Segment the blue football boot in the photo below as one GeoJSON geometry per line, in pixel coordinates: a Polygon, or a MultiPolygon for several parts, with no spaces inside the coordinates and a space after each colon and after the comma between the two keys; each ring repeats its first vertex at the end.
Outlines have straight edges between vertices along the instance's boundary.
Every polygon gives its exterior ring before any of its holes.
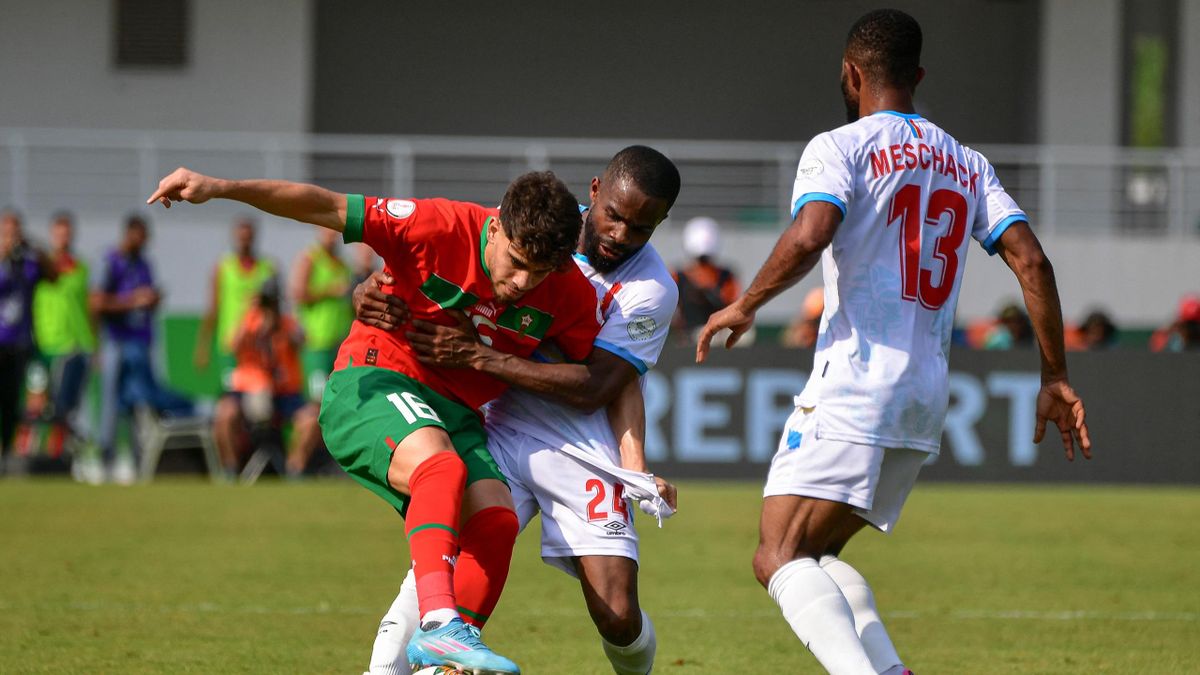
{"type": "Polygon", "coordinates": [[[426,624],[416,630],[406,649],[408,661],[413,668],[444,665],[455,667],[471,675],[519,675],[520,669],[514,662],[491,651],[480,639],[479,632],[466,624],[459,617],[447,622],[434,625],[426,624]]]}

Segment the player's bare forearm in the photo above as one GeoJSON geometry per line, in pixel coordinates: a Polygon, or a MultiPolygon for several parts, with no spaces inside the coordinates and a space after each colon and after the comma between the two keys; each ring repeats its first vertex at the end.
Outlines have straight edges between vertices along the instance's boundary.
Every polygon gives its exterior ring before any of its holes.
{"type": "Polygon", "coordinates": [[[277,180],[228,180],[203,175],[181,167],[161,180],[157,189],[147,200],[147,204],[158,202],[169,208],[172,202],[184,201],[199,204],[215,198],[227,199],[242,202],[270,214],[320,226],[340,232],[344,231],[347,212],[347,196],[313,185],[277,180]]]}
{"type": "Polygon", "coordinates": [[[481,345],[478,354],[471,364],[474,368],[512,385],[555,400],[585,412],[591,412],[607,406],[614,401],[629,382],[636,380],[637,370],[623,359],[604,350],[595,349],[586,363],[537,363],[481,345]]]}
{"type": "Polygon", "coordinates": [[[277,180],[239,180],[235,181],[222,181],[223,187],[220,197],[242,202],[273,215],[316,225],[341,232],[345,229],[347,209],[347,198],[345,194],[338,193],[313,185],[277,180]]]}
{"type": "Polygon", "coordinates": [[[1027,223],[1018,222],[1008,228],[998,242],[997,251],[1016,276],[1022,289],[1025,305],[1038,343],[1041,360],[1041,374],[1043,383],[1067,378],[1061,306],[1053,268],[1036,237],[1027,223]]]}
{"type": "Polygon", "coordinates": [[[814,201],[804,205],[793,222],[780,238],[766,261],[742,297],[738,300],[744,313],[752,313],[783,291],[792,286],[812,270],[819,260],[822,252],[830,244],[843,216],[836,205],[821,201],[814,201]]]}
{"type": "Polygon", "coordinates": [[[644,442],[645,436],[645,405],[640,381],[635,378],[628,383],[607,407],[608,419],[618,445],[621,466],[626,469],[643,473],[647,471],[646,464],[644,442]]]}

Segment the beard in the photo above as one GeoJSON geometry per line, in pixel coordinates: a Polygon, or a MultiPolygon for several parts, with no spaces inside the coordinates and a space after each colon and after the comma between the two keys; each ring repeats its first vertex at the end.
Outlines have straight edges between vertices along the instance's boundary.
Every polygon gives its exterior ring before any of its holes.
{"type": "Polygon", "coordinates": [[[847,80],[844,76],[841,81],[841,87],[848,123],[855,123],[859,118],[859,97],[849,89],[847,80]]]}
{"type": "Polygon", "coordinates": [[[584,224],[583,233],[583,253],[587,258],[590,265],[597,271],[601,273],[611,272],[636,253],[637,249],[630,250],[620,246],[610,239],[601,237],[597,232],[591,221],[590,214],[584,224]],[[600,244],[611,250],[620,252],[617,257],[610,257],[601,252],[600,244]]]}

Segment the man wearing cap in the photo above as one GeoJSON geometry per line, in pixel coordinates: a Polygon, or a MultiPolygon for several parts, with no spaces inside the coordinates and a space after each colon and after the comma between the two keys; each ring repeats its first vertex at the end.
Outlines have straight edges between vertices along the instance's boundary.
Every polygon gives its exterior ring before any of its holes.
{"type": "Polygon", "coordinates": [[[720,226],[714,219],[706,217],[696,217],[686,223],[683,234],[683,247],[690,259],[687,265],[672,272],[679,288],[678,310],[673,321],[673,326],[686,343],[692,341],[694,333],[705,325],[710,315],[731,303],[740,293],[740,287],[734,274],[731,270],[716,263],[716,257],[720,251],[720,226]]]}

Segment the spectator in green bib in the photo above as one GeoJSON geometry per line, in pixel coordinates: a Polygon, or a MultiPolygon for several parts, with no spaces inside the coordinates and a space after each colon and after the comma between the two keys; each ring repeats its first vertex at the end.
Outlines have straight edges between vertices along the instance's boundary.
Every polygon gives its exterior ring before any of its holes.
{"type": "Polygon", "coordinates": [[[206,369],[211,361],[215,327],[217,364],[223,389],[228,389],[235,362],[232,343],[245,315],[252,306],[263,283],[278,274],[274,261],[258,255],[256,248],[257,224],[250,218],[241,218],[233,226],[233,250],[222,257],[215,267],[211,279],[209,305],[198,330],[194,361],[198,370],[206,369]]]}
{"type": "MultiPolygon", "coordinates": [[[[49,404],[40,410],[29,410],[33,418],[49,423],[45,449],[50,456],[59,456],[67,438],[72,434],[71,419],[81,401],[87,379],[89,361],[96,348],[95,317],[89,304],[89,269],[87,263],[73,252],[74,220],[69,212],[58,212],[52,218],[49,230],[50,248],[50,261],[57,273],[55,280],[43,278],[35,288],[33,300],[33,324],[35,340],[42,360],[50,376],[45,401],[49,404]]],[[[31,428],[25,438],[32,442],[33,436],[31,428]]],[[[37,401],[39,397],[28,397],[27,402],[37,401]]]]}
{"type": "Polygon", "coordinates": [[[296,306],[306,339],[302,355],[302,360],[307,386],[307,394],[311,400],[320,401],[326,379],[332,370],[338,348],[348,332],[353,316],[349,295],[353,285],[353,272],[340,256],[339,232],[322,228],[318,234],[316,243],[300,254],[293,268],[291,283],[291,294],[296,306]]]}

